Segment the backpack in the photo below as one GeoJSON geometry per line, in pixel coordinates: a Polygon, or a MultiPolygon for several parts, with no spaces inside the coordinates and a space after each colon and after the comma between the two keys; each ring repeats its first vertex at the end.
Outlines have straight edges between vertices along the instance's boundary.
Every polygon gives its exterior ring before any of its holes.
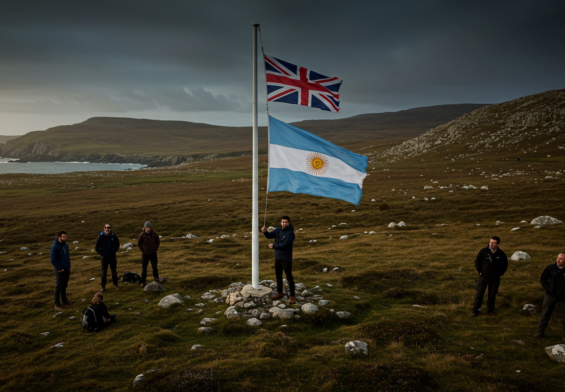
{"type": "Polygon", "coordinates": [[[126,271],[123,276],[123,282],[126,283],[140,283],[141,281],[141,276],[136,273],[128,271],[126,271]]]}
{"type": "Polygon", "coordinates": [[[83,311],[83,316],[82,321],[83,329],[89,332],[95,332],[99,331],[98,323],[95,312],[94,311],[90,306],[83,311]]]}

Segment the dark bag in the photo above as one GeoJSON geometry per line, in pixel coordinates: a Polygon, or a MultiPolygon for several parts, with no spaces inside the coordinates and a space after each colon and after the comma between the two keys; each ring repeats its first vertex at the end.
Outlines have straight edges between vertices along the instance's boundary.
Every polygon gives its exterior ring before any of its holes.
{"type": "Polygon", "coordinates": [[[93,309],[89,307],[83,311],[83,316],[82,321],[83,329],[89,332],[95,332],[99,331],[98,323],[96,315],[93,309]]]}
{"type": "Polygon", "coordinates": [[[141,276],[133,272],[127,271],[126,271],[123,276],[123,282],[126,283],[140,283],[141,281],[141,276]]]}

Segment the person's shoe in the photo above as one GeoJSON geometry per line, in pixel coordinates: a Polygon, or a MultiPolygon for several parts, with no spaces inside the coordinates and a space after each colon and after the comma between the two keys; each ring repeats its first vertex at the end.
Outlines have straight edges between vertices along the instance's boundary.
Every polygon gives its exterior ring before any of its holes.
{"type": "Polygon", "coordinates": [[[56,303],[55,307],[55,310],[61,312],[59,311],[63,311],[65,310],[61,305],[57,305],[56,303]]]}
{"type": "Polygon", "coordinates": [[[121,288],[117,285],[114,285],[115,290],[116,289],[120,289],[121,288]]]}
{"type": "Polygon", "coordinates": [[[274,296],[270,298],[274,301],[275,300],[276,300],[280,299],[284,297],[284,294],[282,293],[278,293],[274,296]]]}
{"type": "Polygon", "coordinates": [[[295,296],[290,296],[289,299],[288,303],[291,304],[295,304],[296,302],[295,296]]]}
{"type": "Polygon", "coordinates": [[[471,315],[471,317],[477,317],[478,316],[478,312],[472,312],[471,315]]]}
{"type": "Polygon", "coordinates": [[[105,292],[105,287],[103,287],[101,286],[100,292],[103,292],[101,293],[105,292]]]}
{"type": "Polygon", "coordinates": [[[73,305],[74,303],[74,301],[67,300],[62,302],[64,306],[65,305],[73,305]]]}
{"type": "Polygon", "coordinates": [[[144,282],[140,284],[140,287],[143,288],[146,286],[146,283],[144,282]]]}
{"type": "Polygon", "coordinates": [[[491,316],[496,316],[496,313],[494,312],[488,312],[488,315],[491,316]]]}
{"type": "MultiPolygon", "coordinates": [[[[544,332],[537,332],[534,336],[534,338],[541,338],[545,337],[545,336],[544,332]]],[[[565,338],[564,339],[565,341],[565,338]]]]}

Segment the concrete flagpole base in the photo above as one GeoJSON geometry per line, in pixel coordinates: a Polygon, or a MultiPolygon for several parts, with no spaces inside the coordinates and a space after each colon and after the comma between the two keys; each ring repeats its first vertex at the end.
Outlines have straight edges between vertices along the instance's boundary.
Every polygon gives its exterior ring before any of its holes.
{"type": "Polygon", "coordinates": [[[273,290],[269,287],[267,287],[260,285],[256,288],[251,285],[245,285],[240,292],[240,293],[244,298],[245,301],[250,297],[254,298],[269,299],[273,290]]]}

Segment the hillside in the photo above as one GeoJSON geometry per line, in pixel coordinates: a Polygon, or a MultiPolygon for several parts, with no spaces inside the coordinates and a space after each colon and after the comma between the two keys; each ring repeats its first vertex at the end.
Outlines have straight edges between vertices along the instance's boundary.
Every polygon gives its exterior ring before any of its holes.
{"type": "Polygon", "coordinates": [[[401,160],[418,157],[425,160],[427,156],[441,155],[452,161],[465,158],[474,159],[488,155],[497,155],[500,159],[535,158],[545,158],[552,154],[563,155],[565,148],[565,89],[549,91],[524,97],[503,103],[485,107],[464,115],[446,124],[439,126],[424,134],[385,151],[376,153],[372,157],[373,164],[388,164],[401,160]]]}
{"type": "Polygon", "coordinates": [[[21,135],[0,135],[0,144],[4,144],[5,143],[9,140],[21,137],[21,135]]]}
{"type": "MultiPolygon", "coordinates": [[[[122,163],[142,163],[154,166],[171,165],[189,161],[246,154],[250,152],[251,142],[250,127],[226,127],[180,121],[166,121],[124,118],[100,118],[90,118],[82,123],[51,128],[45,131],[32,132],[13,140],[8,141],[5,146],[0,146],[0,156],[18,158],[22,161],[80,161],[122,163]]],[[[436,106],[386,113],[366,114],[338,120],[312,120],[295,123],[295,125],[337,143],[380,139],[394,137],[415,137],[430,129],[483,106],[479,104],[461,104],[436,106]]],[[[260,129],[260,149],[266,149],[266,127],[260,129]]]]}

